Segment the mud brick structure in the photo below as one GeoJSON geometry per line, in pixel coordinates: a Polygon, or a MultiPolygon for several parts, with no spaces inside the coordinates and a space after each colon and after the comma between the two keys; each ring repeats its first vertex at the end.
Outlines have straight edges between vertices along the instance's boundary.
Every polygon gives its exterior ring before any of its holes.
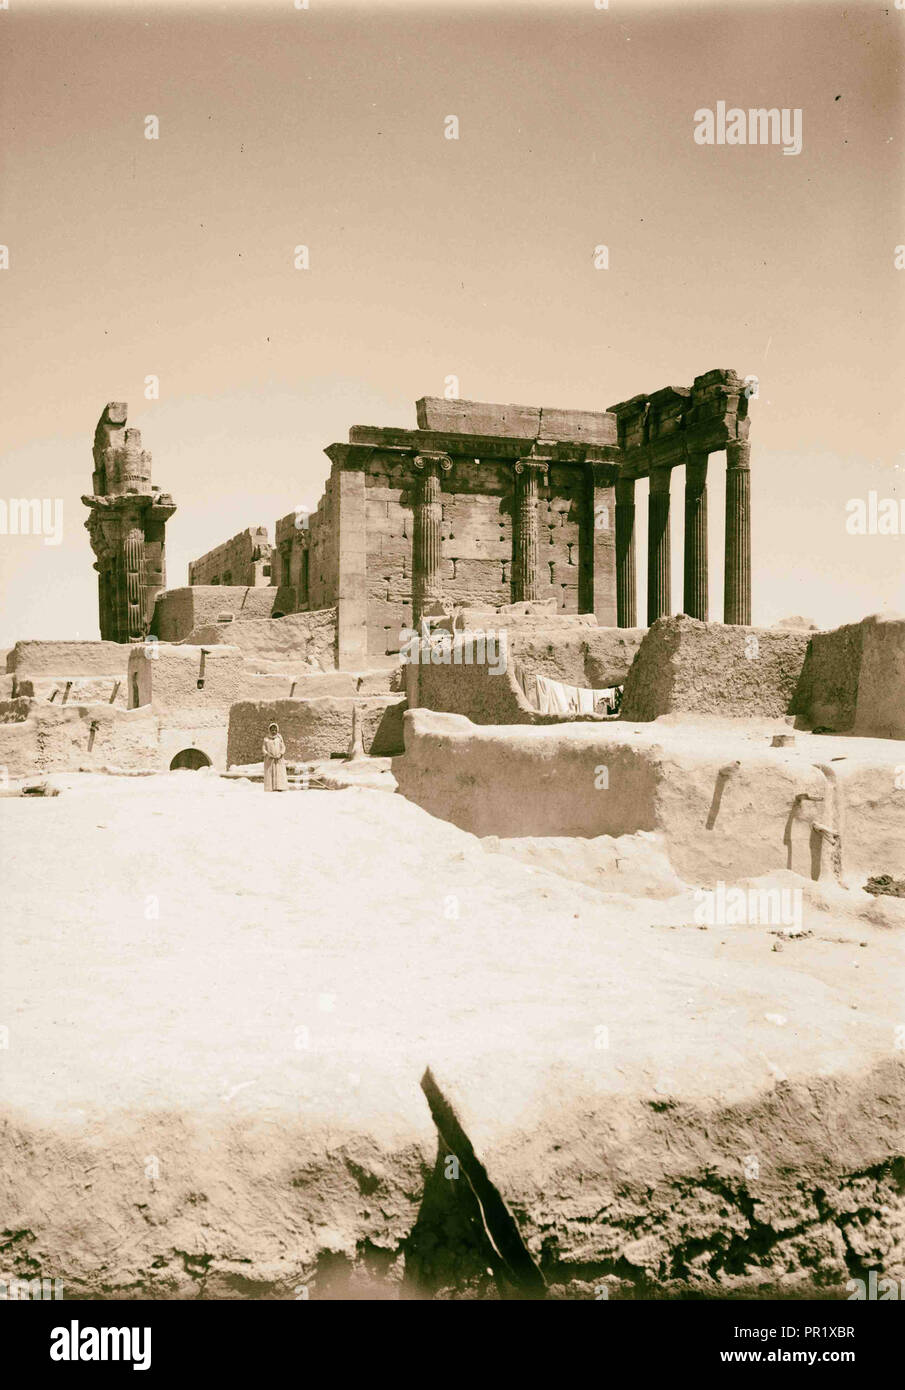
{"type": "Polygon", "coordinates": [[[140,639],[148,630],[157,594],[165,588],[165,523],[176,509],[172,497],[151,484],[151,454],[142,448],[140,431],[127,427],[127,404],[111,401],[105,408],[95,430],[93,492],[81,498],[90,511],[86,525],[97,560],[101,640],[124,642],[140,639]]]}
{"type": "Polygon", "coordinates": [[[189,564],[189,584],[258,587],[271,585],[271,547],[266,526],[255,526],[246,529],[189,564]]]}

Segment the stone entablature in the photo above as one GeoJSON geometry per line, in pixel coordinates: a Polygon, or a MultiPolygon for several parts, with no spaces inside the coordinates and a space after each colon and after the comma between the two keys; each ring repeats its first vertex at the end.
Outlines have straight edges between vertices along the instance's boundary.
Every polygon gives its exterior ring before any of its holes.
{"type": "Polygon", "coordinates": [[[724,623],[736,625],[751,624],[750,490],[747,397],[744,381],[733,370],[717,369],[697,377],[691,387],[666,387],[648,396],[640,395],[609,408],[617,421],[621,457],[616,514],[619,626],[633,626],[636,620],[634,530],[634,481],[642,476],[650,478],[648,552],[648,624],[672,613],[670,571],[670,473],[675,466],[686,466],[684,583],[683,604],[685,614],[706,622],[709,616],[707,557],[707,465],[710,452],[727,452],[724,600],[724,623]]]}

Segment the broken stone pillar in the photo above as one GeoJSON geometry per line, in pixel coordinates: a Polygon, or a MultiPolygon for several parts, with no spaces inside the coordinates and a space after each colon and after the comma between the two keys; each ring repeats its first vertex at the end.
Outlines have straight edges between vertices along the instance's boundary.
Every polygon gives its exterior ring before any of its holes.
{"type": "Polygon", "coordinates": [[[616,480],[615,489],[615,535],[616,555],[617,623],[619,627],[634,628],[637,624],[635,521],[635,481],[632,477],[616,480]]]}
{"type": "Polygon", "coordinates": [[[724,604],[724,623],[736,625],[751,625],[751,552],[750,529],[750,446],[746,440],[727,444],[726,515],[725,539],[724,604]]]}
{"type": "Polygon", "coordinates": [[[653,468],[650,473],[648,551],[648,586],[647,617],[648,627],[660,616],[669,616],[671,612],[670,488],[671,469],[667,468],[653,468]]]}
{"type": "Polygon", "coordinates": [[[93,493],[81,499],[91,510],[86,524],[96,558],[101,639],[124,642],[142,639],[149,628],[157,595],[165,586],[165,523],[176,509],[171,496],[151,484],[151,454],[142,448],[140,430],[126,427],[127,405],[121,402],[109,402],[95,430],[94,449],[93,493]]]}
{"type": "Polygon", "coordinates": [[[515,498],[513,577],[512,583],[513,601],[535,601],[538,597],[538,476],[547,474],[547,460],[526,459],[517,460],[514,466],[516,475],[515,498]]]}
{"type": "Polygon", "coordinates": [[[709,620],[708,569],[707,465],[709,456],[705,454],[689,455],[686,465],[685,490],[684,596],[683,605],[685,614],[705,622],[709,620]]]}
{"type": "Polygon", "coordinates": [[[414,456],[414,467],[421,473],[414,512],[412,590],[413,626],[418,630],[425,608],[442,600],[442,514],[440,474],[451,469],[452,463],[447,455],[422,453],[414,456]]]}

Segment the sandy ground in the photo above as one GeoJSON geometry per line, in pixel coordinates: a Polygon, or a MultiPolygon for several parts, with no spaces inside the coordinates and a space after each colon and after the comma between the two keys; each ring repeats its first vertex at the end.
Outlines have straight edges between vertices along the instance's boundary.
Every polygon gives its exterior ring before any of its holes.
{"type": "MultiPolygon", "coordinates": [[[[631,898],[624,868],[590,887],[586,844],[572,880],[567,846],[485,844],[395,795],[365,789],[266,796],[258,785],[178,772],[149,778],[59,777],[60,797],[0,802],[5,919],[0,1017],[10,1031],[2,1053],[3,1147],[14,1229],[31,1237],[6,1250],[95,1293],[129,1288],[174,1296],[227,1296],[238,1288],[280,1292],[321,1267],[325,1253],[353,1262],[366,1246],[397,1256],[415,1217],[438,1141],[418,1080],[429,1064],[454,1100],[492,1179],[519,1213],[532,1250],[627,1277],[663,1277],[680,1234],[624,1220],[625,1184],[640,1173],[650,1192],[725,1162],[734,1172],[756,1153],[775,1196],[793,1170],[823,1184],[894,1163],[890,1134],[903,1128],[896,1028],[901,1028],[905,905],[777,877],[804,890],[804,938],[787,940],[766,926],[697,926],[691,889],[675,895],[657,879],[655,846],[644,853],[658,898],[631,898]],[[684,1138],[662,1133],[662,1112],[683,1107],[684,1138]],[[661,1137],[640,1156],[630,1150],[651,1123],[661,1137]],[[699,1152],[706,1131],[720,1155],[699,1152]],[[804,1124],[826,1106],[826,1123],[804,1124]]],[[[849,1238],[824,1255],[784,1257],[790,1277],[823,1260],[833,1278],[852,1266],[849,1238]]],[[[873,1243],[903,1251],[898,1211],[873,1243]]],[[[718,1237],[703,1277],[727,1277],[718,1237]]],[[[675,1277],[693,1277],[684,1255],[675,1277]]],[[[799,1236],[801,1213],[786,1224],[799,1236]]]]}

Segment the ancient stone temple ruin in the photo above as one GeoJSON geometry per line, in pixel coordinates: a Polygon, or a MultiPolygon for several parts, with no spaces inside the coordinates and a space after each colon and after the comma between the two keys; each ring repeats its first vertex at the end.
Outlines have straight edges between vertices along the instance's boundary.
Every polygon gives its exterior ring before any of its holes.
{"type": "Polygon", "coordinates": [[[91,510],[86,525],[97,560],[100,628],[102,640],[122,642],[139,639],[148,631],[157,595],[165,588],[165,523],[176,509],[172,497],[151,484],[151,454],[142,448],[140,430],[127,427],[127,404],[120,402],[109,402],[102,414],[95,431],[93,493],[81,499],[91,510]]]}
{"type": "MultiPolygon", "coordinates": [[[[523,601],[553,603],[562,614],[594,614],[600,627],[636,627],[635,481],[649,476],[648,623],[673,611],[670,589],[670,477],[673,467],[686,466],[684,612],[705,622],[709,615],[707,560],[707,470],[709,453],[725,451],[728,461],[724,622],[749,624],[751,613],[748,406],[743,381],[731,370],[714,370],[696,378],[691,387],[671,387],[595,412],[424,398],[417,402],[417,429],[352,427],[348,441],[325,449],[332,465],[324,496],[311,517],[300,509],[277,522],[272,579],[277,613],[336,607],[338,666],[353,670],[400,653],[400,635],[438,605],[492,607],[523,601]]],[[[222,547],[192,563],[190,576],[207,573],[222,547]]]]}

